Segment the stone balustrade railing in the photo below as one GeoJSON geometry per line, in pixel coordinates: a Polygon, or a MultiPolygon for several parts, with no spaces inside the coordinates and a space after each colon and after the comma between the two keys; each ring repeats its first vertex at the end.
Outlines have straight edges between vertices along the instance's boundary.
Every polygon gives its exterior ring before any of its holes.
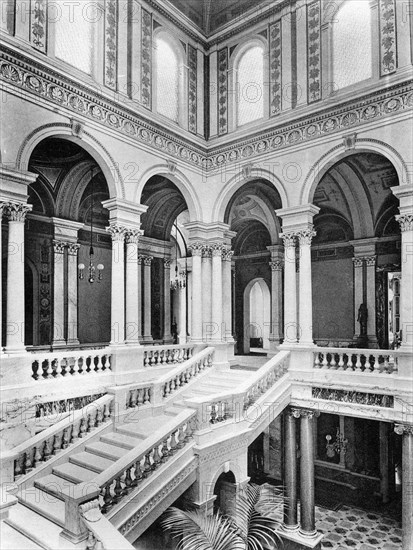
{"type": "Polygon", "coordinates": [[[143,366],[147,367],[169,365],[183,362],[191,358],[194,354],[197,346],[193,344],[178,344],[174,345],[146,346],[145,347],[143,358],[143,366]]]}
{"type": "Polygon", "coordinates": [[[236,387],[233,391],[217,393],[217,394],[203,398],[193,398],[185,399],[185,403],[189,406],[197,409],[197,425],[200,430],[209,428],[216,424],[221,423],[233,418],[242,419],[244,416],[244,412],[252,405],[282,377],[287,373],[290,353],[289,351],[280,352],[259,369],[257,370],[255,374],[244,383],[236,387]]]}
{"type": "Polygon", "coordinates": [[[97,350],[88,350],[53,352],[36,353],[32,362],[32,378],[35,380],[54,379],[62,377],[72,377],[72,376],[98,373],[111,371],[111,354],[108,348],[97,350]]]}
{"type": "Polygon", "coordinates": [[[112,550],[115,548],[119,550],[134,550],[134,546],[128,542],[126,538],[104,517],[100,510],[98,498],[80,506],[81,516],[88,533],[86,544],[87,550],[112,550]]]}
{"type": "Polygon", "coordinates": [[[2,480],[9,482],[16,481],[44,462],[51,458],[62,450],[66,449],[95,428],[99,427],[103,423],[109,421],[111,417],[111,406],[113,399],[113,395],[106,395],[76,411],[71,411],[65,418],[41,432],[29,440],[2,454],[1,462],[2,480]]]}
{"type": "Polygon", "coordinates": [[[314,369],[325,369],[352,372],[378,375],[397,374],[398,370],[398,350],[392,350],[357,349],[349,348],[333,348],[328,347],[324,348],[317,348],[314,352],[314,361],[313,365],[314,369]]]}

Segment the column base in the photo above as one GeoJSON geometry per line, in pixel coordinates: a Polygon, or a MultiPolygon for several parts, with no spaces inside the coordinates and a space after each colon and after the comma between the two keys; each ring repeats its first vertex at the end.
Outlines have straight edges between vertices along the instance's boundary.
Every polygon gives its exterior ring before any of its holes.
{"type": "Polygon", "coordinates": [[[4,354],[17,355],[22,354],[26,354],[28,353],[25,347],[6,346],[4,349],[4,354]]]}
{"type": "Polygon", "coordinates": [[[145,335],[143,336],[142,337],[142,343],[145,344],[153,342],[153,338],[152,335],[145,335]]]}
{"type": "Polygon", "coordinates": [[[277,533],[283,540],[284,546],[284,550],[308,550],[306,549],[319,550],[321,547],[321,541],[324,535],[321,533],[316,532],[316,536],[312,537],[308,537],[307,534],[302,534],[299,529],[295,531],[286,530],[284,525],[279,529],[277,529],[277,533]]]}
{"type": "Polygon", "coordinates": [[[284,523],[283,524],[281,528],[284,531],[290,533],[298,532],[299,530],[299,525],[298,523],[294,525],[288,525],[284,523]]]}
{"type": "Polygon", "coordinates": [[[80,342],[78,338],[74,338],[72,339],[68,339],[67,341],[67,345],[80,345],[80,342]]]}
{"type": "Polygon", "coordinates": [[[131,341],[126,340],[125,343],[125,345],[139,347],[142,345],[140,341],[138,340],[129,340],[131,341]]]}

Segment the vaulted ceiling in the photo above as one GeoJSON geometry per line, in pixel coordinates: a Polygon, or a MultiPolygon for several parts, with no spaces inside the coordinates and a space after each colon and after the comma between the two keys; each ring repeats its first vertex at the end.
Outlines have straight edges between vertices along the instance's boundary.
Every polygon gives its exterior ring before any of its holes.
{"type": "Polygon", "coordinates": [[[264,7],[274,2],[274,0],[174,0],[168,0],[172,4],[191,20],[207,35],[211,34],[227,23],[231,22],[248,12],[257,13],[264,7]]]}

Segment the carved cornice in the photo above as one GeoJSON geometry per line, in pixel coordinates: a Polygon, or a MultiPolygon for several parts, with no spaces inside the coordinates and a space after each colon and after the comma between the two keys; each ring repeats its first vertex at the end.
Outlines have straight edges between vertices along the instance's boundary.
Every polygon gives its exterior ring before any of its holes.
{"type": "Polygon", "coordinates": [[[107,98],[41,64],[4,46],[0,58],[0,78],[9,84],[34,95],[45,99],[78,115],[88,118],[149,146],[160,152],[173,156],[193,166],[197,166],[207,171],[212,171],[224,165],[269,153],[323,136],[329,135],[379,119],[413,108],[413,94],[411,81],[396,85],[344,103],[335,107],[327,107],[312,115],[259,132],[240,141],[236,137],[224,146],[208,147],[196,146],[188,139],[165,129],[118,102],[107,98]]]}
{"type": "Polygon", "coordinates": [[[394,406],[394,396],[383,394],[377,394],[361,392],[351,390],[347,390],[330,388],[312,387],[312,397],[317,399],[362,405],[367,405],[376,407],[393,408],[394,406]]]}
{"type": "Polygon", "coordinates": [[[207,462],[215,461],[220,458],[236,451],[242,448],[247,448],[249,442],[246,436],[233,439],[228,443],[223,442],[209,447],[205,449],[199,449],[195,448],[195,453],[199,455],[199,461],[201,465],[207,462]]]}

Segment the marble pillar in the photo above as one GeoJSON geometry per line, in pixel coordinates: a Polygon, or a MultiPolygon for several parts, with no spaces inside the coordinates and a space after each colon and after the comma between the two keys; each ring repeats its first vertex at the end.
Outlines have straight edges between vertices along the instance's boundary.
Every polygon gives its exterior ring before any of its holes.
{"type": "Polygon", "coordinates": [[[357,313],[361,304],[362,304],[364,300],[363,285],[363,268],[364,262],[363,258],[357,257],[353,257],[354,275],[354,340],[357,341],[361,335],[360,326],[357,313]]]}
{"type": "Polygon", "coordinates": [[[202,322],[202,308],[203,304],[202,299],[202,259],[203,243],[198,242],[190,244],[189,248],[192,254],[192,302],[191,306],[192,310],[192,316],[191,339],[194,342],[202,342],[202,329],[203,331],[202,322]]]}
{"type": "Polygon", "coordinates": [[[171,332],[171,287],[170,276],[171,258],[164,258],[163,262],[164,264],[164,314],[163,339],[164,343],[171,343],[173,340],[171,332]]]}
{"type": "Polygon", "coordinates": [[[151,299],[152,295],[151,286],[151,266],[153,258],[152,256],[143,256],[144,274],[143,302],[144,314],[143,340],[146,342],[150,342],[153,340],[152,333],[151,316],[152,310],[151,312],[152,303],[151,299]]]}
{"type": "Polygon", "coordinates": [[[413,453],[413,425],[409,424],[396,424],[394,429],[397,435],[401,435],[403,439],[402,444],[402,550],[411,550],[413,538],[413,463],[412,459],[413,453]]]}
{"type": "Polygon", "coordinates": [[[125,269],[124,262],[124,244],[126,228],[116,222],[112,222],[106,230],[111,234],[112,240],[112,269],[111,292],[111,346],[123,345],[125,341],[125,280],[124,273],[125,269]]]}
{"type": "Polygon", "coordinates": [[[142,291],[143,273],[142,275],[143,256],[139,254],[138,259],[137,281],[138,289],[138,337],[140,343],[143,338],[143,308],[142,291]]]}
{"type": "Polygon", "coordinates": [[[283,528],[288,531],[294,531],[298,530],[297,501],[297,462],[296,421],[297,413],[291,409],[287,409],[284,416],[284,519],[283,528]]]}
{"type": "Polygon", "coordinates": [[[297,286],[296,263],[296,235],[293,233],[285,233],[281,235],[284,242],[284,342],[288,344],[297,343],[297,286]]]}
{"type": "Polygon", "coordinates": [[[31,210],[32,206],[22,203],[8,203],[6,211],[9,221],[8,248],[7,279],[7,318],[6,353],[12,354],[25,352],[24,338],[25,334],[25,292],[24,269],[24,224],[27,213],[31,210]]]}
{"type": "Polygon", "coordinates": [[[212,269],[211,294],[212,299],[211,301],[212,317],[211,319],[213,328],[212,341],[219,342],[223,340],[222,328],[223,320],[223,314],[222,299],[223,295],[222,272],[222,255],[223,247],[222,243],[214,243],[211,248],[212,250],[212,269]]]}
{"type": "Polygon", "coordinates": [[[377,347],[376,324],[376,255],[372,256],[365,257],[366,269],[366,299],[369,309],[369,313],[367,320],[367,334],[369,345],[369,347],[377,347]]]}
{"type": "Polygon", "coordinates": [[[312,345],[313,343],[312,324],[313,326],[312,317],[313,312],[312,301],[312,282],[311,259],[311,242],[316,233],[313,229],[312,223],[307,228],[299,231],[298,235],[300,259],[299,274],[299,339],[301,344],[312,345]]]}
{"type": "Polygon", "coordinates": [[[139,345],[139,315],[138,292],[139,277],[138,274],[138,249],[139,237],[144,233],[139,229],[134,229],[128,228],[125,233],[126,247],[126,285],[125,294],[126,298],[125,305],[125,328],[126,344],[133,345],[139,345]]]}
{"type": "Polygon", "coordinates": [[[301,454],[300,461],[300,470],[301,474],[300,485],[300,534],[306,537],[312,538],[318,536],[315,526],[315,488],[314,465],[314,448],[313,425],[315,411],[307,410],[300,410],[300,450],[301,454]]]}
{"type": "Polygon", "coordinates": [[[282,329],[283,331],[282,312],[282,274],[284,262],[281,260],[273,260],[269,263],[271,271],[271,327],[269,340],[270,342],[270,348],[276,350],[278,345],[280,344],[283,336],[282,329]]]}
{"type": "Polygon", "coordinates": [[[65,276],[65,251],[67,243],[62,241],[54,240],[53,242],[54,254],[54,266],[53,270],[54,274],[53,288],[54,292],[53,307],[53,338],[52,343],[53,347],[58,346],[66,345],[65,332],[65,286],[64,282],[65,276]]]}
{"type": "Polygon", "coordinates": [[[78,253],[80,245],[76,243],[68,243],[67,246],[68,259],[67,284],[67,295],[68,299],[67,304],[67,344],[74,345],[79,344],[78,333],[78,253]]]}
{"type": "Polygon", "coordinates": [[[202,284],[202,339],[204,342],[213,340],[215,328],[212,324],[212,248],[204,244],[202,252],[202,272],[201,276],[202,284]]]}
{"type": "Polygon", "coordinates": [[[232,323],[232,278],[231,263],[234,252],[230,248],[225,248],[222,253],[222,284],[223,290],[222,295],[223,317],[223,321],[222,340],[229,342],[233,342],[232,323]]]}
{"type": "Polygon", "coordinates": [[[186,343],[187,339],[187,318],[186,314],[187,304],[187,291],[186,287],[180,287],[177,291],[179,295],[179,307],[178,330],[178,343],[182,344],[186,343]]]}
{"type": "Polygon", "coordinates": [[[2,261],[2,219],[4,210],[7,203],[3,202],[0,202],[0,356],[3,351],[2,329],[3,325],[2,308],[3,301],[2,294],[2,268],[3,270],[2,261]]]}
{"type": "Polygon", "coordinates": [[[400,225],[401,231],[401,287],[400,310],[400,325],[402,332],[402,342],[401,347],[411,351],[413,347],[413,294],[411,290],[413,286],[413,263],[412,259],[413,251],[413,213],[405,213],[395,216],[400,225]]]}

